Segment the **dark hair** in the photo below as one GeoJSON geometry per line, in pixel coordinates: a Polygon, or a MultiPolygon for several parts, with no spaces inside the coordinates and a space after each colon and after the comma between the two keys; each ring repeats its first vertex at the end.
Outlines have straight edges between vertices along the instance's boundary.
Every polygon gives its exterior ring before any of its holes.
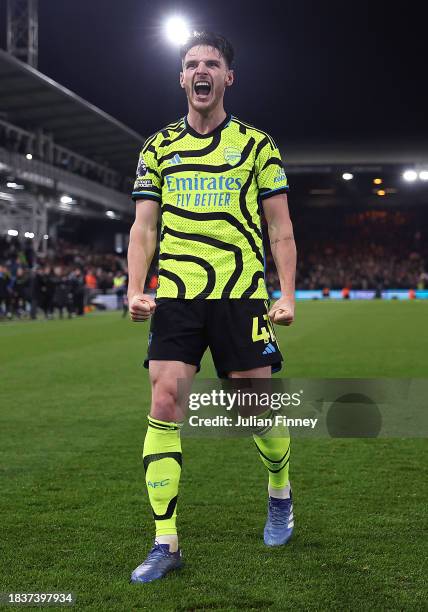
{"type": "Polygon", "coordinates": [[[229,69],[232,67],[234,56],[234,51],[230,42],[221,35],[211,32],[201,31],[203,32],[195,32],[180,48],[180,56],[183,61],[187,53],[192,47],[201,45],[210,46],[216,48],[223,57],[229,69]]]}

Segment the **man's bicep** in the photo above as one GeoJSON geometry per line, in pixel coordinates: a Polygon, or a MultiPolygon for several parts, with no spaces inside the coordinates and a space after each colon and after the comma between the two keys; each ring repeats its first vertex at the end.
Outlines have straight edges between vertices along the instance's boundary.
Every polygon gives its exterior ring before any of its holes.
{"type": "Polygon", "coordinates": [[[291,223],[288,205],[287,195],[283,193],[277,194],[262,200],[263,208],[266,220],[269,225],[275,224],[276,225],[281,224],[287,225],[291,223]]]}
{"type": "Polygon", "coordinates": [[[153,200],[145,199],[136,200],[135,224],[142,228],[148,228],[153,230],[157,228],[158,221],[159,217],[159,203],[153,200]]]}

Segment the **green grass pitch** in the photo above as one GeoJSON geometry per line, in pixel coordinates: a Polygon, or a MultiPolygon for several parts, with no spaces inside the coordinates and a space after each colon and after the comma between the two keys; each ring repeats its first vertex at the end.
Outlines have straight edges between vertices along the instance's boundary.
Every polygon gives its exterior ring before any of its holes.
{"type": "MultiPolygon", "coordinates": [[[[147,585],[129,585],[130,571],[143,560],[154,536],[151,515],[143,483],[141,453],[149,401],[148,377],[143,367],[148,325],[134,324],[114,312],[70,320],[8,323],[0,324],[0,351],[2,556],[1,591],[73,591],[77,596],[77,609],[100,611],[162,610],[426,610],[426,574],[422,562],[426,555],[423,523],[428,501],[426,485],[427,445],[424,439],[332,440],[297,440],[292,448],[291,475],[295,496],[296,533],[288,546],[270,550],[263,545],[262,536],[266,507],[266,474],[250,440],[185,439],[183,471],[179,503],[179,526],[186,567],[163,581],[147,585]]],[[[286,360],[288,377],[427,377],[426,330],[428,303],[374,302],[326,303],[298,303],[296,322],[291,328],[276,328],[286,360]]],[[[215,377],[209,356],[203,362],[202,376],[215,377]]]]}

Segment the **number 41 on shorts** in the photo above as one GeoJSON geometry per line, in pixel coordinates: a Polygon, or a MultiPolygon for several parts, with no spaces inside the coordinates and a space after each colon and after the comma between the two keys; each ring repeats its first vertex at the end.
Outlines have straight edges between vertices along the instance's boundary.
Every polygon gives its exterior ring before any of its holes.
{"type": "Polygon", "coordinates": [[[272,324],[269,318],[268,314],[259,315],[264,319],[260,324],[259,320],[259,316],[254,316],[252,326],[252,338],[253,342],[263,340],[265,344],[269,343],[271,341],[275,341],[276,339],[272,324]],[[267,325],[263,325],[264,320],[267,325]]]}

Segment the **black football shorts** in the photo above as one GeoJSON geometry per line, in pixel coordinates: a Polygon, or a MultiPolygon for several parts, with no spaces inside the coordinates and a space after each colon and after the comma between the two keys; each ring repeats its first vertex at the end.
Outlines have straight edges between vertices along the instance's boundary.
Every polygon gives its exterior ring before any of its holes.
{"type": "Polygon", "coordinates": [[[226,378],[229,372],[246,370],[271,365],[273,373],[281,370],[283,358],[279,349],[272,324],[268,316],[268,302],[261,299],[196,299],[192,300],[169,298],[158,298],[156,302],[156,309],[152,316],[149,336],[148,355],[144,363],[147,369],[150,360],[172,360],[194,365],[199,369],[201,358],[209,346],[219,378],[226,378]]]}

